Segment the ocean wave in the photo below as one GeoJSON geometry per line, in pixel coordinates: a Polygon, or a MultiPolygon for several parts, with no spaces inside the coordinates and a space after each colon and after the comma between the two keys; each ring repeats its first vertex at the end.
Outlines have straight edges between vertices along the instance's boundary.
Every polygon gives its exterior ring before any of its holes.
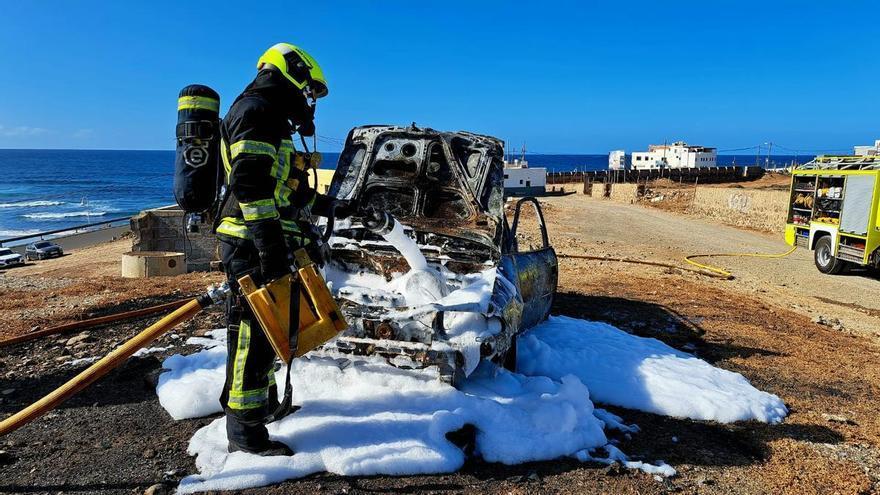
{"type": "Polygon", "coordinates": [[[65,218],[80,217],[90,217],[103,216],[107,214],[107,211],[74,211],[72,212],[50,213],[37,213],[20,215],[24,218],[35,220],[49,220],[65,218]]]}
{"type": "Polygon", "coordinates": [[[32,235],[40,232],[36,230],[13,230],[15,229],[8,230],[0,229],[0,239],[32,235]]]}
{"type": "Polygon", "coordinates": [[[22,208],[39,207],[56,206],[66,204],[62,201],[53,201],[39,200],[37,201],[26,201],[10,203],[0,203],[0,208],[22,208]]]}

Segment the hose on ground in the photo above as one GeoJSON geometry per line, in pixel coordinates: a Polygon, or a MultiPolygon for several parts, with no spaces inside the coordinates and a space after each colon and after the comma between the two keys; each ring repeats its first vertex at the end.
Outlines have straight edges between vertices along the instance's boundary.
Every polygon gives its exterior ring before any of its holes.
{"type": "Polygon", "coordinates": [[[157,305],[145,308],[88,319],[60,325],[2,340],[0,340],[0,348],[7,346],[40,338],[72,331],[85,329],[126,319],[150,315],[176,309],[182,306],[192,299],[183,299],[174,302],[157,305]]]}
{"type": "Polygon", "coordinates": [[[786,252],[777,254],[759,253],[720,253],[696,254],[687,256],[683,259],[688,263],[728,279],[734,279],[732,273],[719,267],[712,265],[699,263],[693,260],[693,258],[704,257],[744,257],[767,258],[773,259],[786,257],[791,254],[797,249],[796,245],[786,252]]]}
{"type": "Polygon", "coordinates": [[[691,272],[701,275],[716,278],[729,279],[733,276],[720,274],[713,271],[697,270],[668,263],[658,262],[646,260],[642,260],[591,255],[580,255],[564,253],[559,253],[558,257],[563,258],[582,259],[600,261],[611,261],[661,267],[674,269],[691,272]]]}
{"type": "Polygon", "coordinates": [[[72,396],[97,380],[118,366],[136,352],[179,324],[192,318],[205,307],[213,302],[208,298],[200,297],[191,300],[112,351],[103,358],[96,362],[67,382],[36,402],[0,422],[0,436],[5,435],[27,424],[53,409],[72,396]]]}

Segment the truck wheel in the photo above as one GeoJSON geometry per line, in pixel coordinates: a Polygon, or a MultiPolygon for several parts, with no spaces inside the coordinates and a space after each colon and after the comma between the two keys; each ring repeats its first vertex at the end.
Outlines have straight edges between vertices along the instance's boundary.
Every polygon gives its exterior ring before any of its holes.
{"type": "Polygon", "coordinates": [[[822,236],[816,243],[814,251],[814,259],[817,269],[821,272],[827,274],[839,274],[843,269],[846,263],[838,259],[833,256],[833,249],[830,236],[822,236]]]}

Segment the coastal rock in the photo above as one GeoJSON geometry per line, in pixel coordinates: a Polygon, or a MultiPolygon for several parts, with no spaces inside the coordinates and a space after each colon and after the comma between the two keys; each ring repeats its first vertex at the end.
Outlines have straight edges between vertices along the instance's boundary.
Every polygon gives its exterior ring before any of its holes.
{"type": "Polygon", "coordinates": [[[840,320],[836,318],[832,318],[822,315],[818,315],[812,318],[813,322],[821,325],[826,326],[838,331],[844,330],[844,326],[840,320]]]}
{"type": "Polygon", "coordinates": [[[144,495],[168,495],[169,491],[168,487],[163,484],[159,483],[153,485],[149,487],[144,491],[144,495]]]}
{"type": "Polygon", "coordinates": [[[822,416],[826,421],[831,422],[844,424],[851,425],[856,425],[856,422],[849,418],[845,416],[836,414],[831,414],[823,413],[822,416]]]}
{"type": "Polygon", "coordinates": [[[78,345],[76,344],[92,342],[94,340],[87,331],[82,333],[67,340],[65,344],[68,347],[72,347],[78,345]]]}

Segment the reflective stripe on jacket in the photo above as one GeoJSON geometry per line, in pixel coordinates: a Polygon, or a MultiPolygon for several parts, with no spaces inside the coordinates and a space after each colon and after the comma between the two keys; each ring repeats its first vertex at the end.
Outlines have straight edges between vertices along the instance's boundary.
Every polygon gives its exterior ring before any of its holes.
{"type": "Polygon", "coordinates": [[[308,219],[308,208],[314,200],[316,194],[309,181],[306,163],[297,156],[287,118],[271,105],[262,95],[255,93],[245,93],[234,102],[221,125],[221,154],[230,196],[221,214],[222,218],[217,229],[217,234],[245,239],[253,239],[253,231],[247,225],[252,222],[278,220],[286,233],[301,233],[295,221],[308,219]]]}

